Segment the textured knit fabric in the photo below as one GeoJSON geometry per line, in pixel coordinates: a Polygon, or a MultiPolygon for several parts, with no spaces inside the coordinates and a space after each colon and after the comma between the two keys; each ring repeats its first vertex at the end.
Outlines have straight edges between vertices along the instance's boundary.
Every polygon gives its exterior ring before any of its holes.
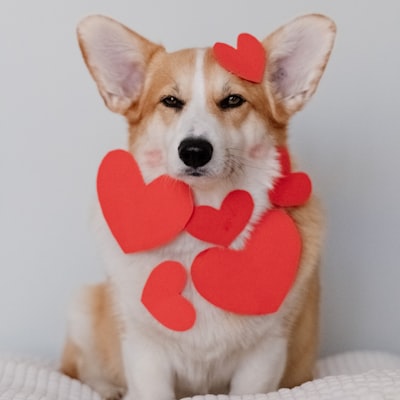
{"type": "MultiPolygon", "coordinates": [[[[195,396],[192,400],[400,400],[400,356],[377,352],[351,352],[326,358],[318,362],[316,373],[317,379],[290,390],[284,389],[272,393],[241,396],[231,396],[219,395],[195,396]]],[[[0,361],[0,400],[100,400],[99,395],[86,386],[59,373],[51,363],[6,357],[2,357],[0,361]]]]}

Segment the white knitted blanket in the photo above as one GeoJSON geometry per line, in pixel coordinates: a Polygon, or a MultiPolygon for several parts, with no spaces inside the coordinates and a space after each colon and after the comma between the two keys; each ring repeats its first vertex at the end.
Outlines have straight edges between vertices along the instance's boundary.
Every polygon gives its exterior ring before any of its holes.
{"type": "MultiPolygon", "coordinates": [[[[290,390],[284,389],[268,394],[247,395],[242,397],[221,395],[196,396],[192,400],[338,400],[400,400],[400,357],[394,355],[378,352],[351,352],[329,357],[318,362],[316,373],[317,379],[290,390]]],[[[4,357],[0,359],[0,400],[101,400],[99,395],[86,386],[59,373],[50,363],[4,357]]]]}

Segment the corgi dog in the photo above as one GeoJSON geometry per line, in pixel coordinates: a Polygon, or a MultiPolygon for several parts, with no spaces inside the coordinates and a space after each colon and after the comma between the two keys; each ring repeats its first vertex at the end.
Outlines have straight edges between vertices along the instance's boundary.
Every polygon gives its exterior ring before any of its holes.
{"type": "MultiPolygon", "coordinates": [[[[109,229],[100,206],[96,206],[93,222],[105,265],[107,278],[104,283],[83,288],[73,300],[69,314],[68,335],[62,358],[61,369],[65,374],[85,382],[106,399],[147,400],[171,400],[193,395],[226,393],[232,395],[266,393],[282,387],[292,387],[311,379],[318,345],[319,267],[323,227],[323,216],[318,202],[312,195],[303,205],[282,208],[293,222],[301,239],[301,252],[293,283],[279,306],[274,312],[247,314],[232,312],[207,300],[193,283],[190,268],[198,254],[209,248],[210,244],[193,236],[184,230],[169,241],[151,249],[129,253],[122,251],[109,229]],[[181,294],[192,306],[196,313],[196,321],[187,329],[175,330],[161,324],[142,303],[142,292],[152,271],[166,260],[176,261],[186,268],[187,279],[181,294]]],[[[334,22],[325,16],[312,14],[294,19],[259,42],[265,51],[266,65],[260,81],[255,83],[229,71],[218,62],[212,48],[188,49],[170,53],[116,21],[104,16],[89,16],[81,21],[77,30],[79,44],[86,64],[107,107],[126,118],[129,129],[128,152],[134,157],[146,185],[165,175],[190,187],[195,207],[206,206],[218,209],[232,191],[246,191],[252,198],[253,207],[245,227],[231,243],[229,248],[240,251],[250,239],[260,218],[274,207],[268,195],[282,175],[282,166],[279,160],[279,148],[287,148],[289,118],[305,105],[315,92],[332,50],[336,29],[334,22]]]]}

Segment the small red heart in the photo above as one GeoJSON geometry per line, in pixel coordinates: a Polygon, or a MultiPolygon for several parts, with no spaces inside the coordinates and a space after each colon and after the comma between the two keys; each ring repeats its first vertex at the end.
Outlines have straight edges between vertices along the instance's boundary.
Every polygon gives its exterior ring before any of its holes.
{"type": "Polygon", "coordinates": [[[97,183],[98,196],[104,216],[113,235],[125,253],[130,253],[150,249],[167,243],[179,234],[185,227],[193,212],[193,200],[191,191],[188,185],[164,175],[146,185],[136,162],[129,152],[122,150],[115,150],[108,153],[104,158],[98,170],[97,183]]]}
{"type": "Polygon", "coordinates": [[[229,246],[232,242],[246,226],[252,214],[254,206],[253,200],[251,196],[248,192],[241,190],[236,190],[228,194],[223,201],[220,210],[209,206],[200,206],[196,207],[186,229],[191,235],[203,241],[224,246],[229,246]]]}
{"type": "Polygon", "coordinates": [[[230,72],[246,80],[256,83],[260,83],[263,79],[266,62],[266,52],[262,44],[258,39],[251,35],[246,33],[243,33],[238,36],[237,45],[237,49],[224,43],[215,43],[213,47],[213,52],[216,59],[221,66],[230,72]]]}
{"type": "Polygon", "coordinates": [[[269,191],[269,197],[272,204],[279,207],[290,207],[304,205],[309,199],[312,192],[312,183],[308,175],[303,172],[291,172],[291,162],[289,153],[286,147],[278,147],[278,159],[280,163],[282,177],[276,180],[273,189],[269,191]]]}
{"type": "Polygon", "coordinates": [[[243,250],[235,250],[218,247],[205,250],[196,257],[191,268],[192,280],[198,292],[207,300],[216,306],[228,311],[240,314],[255,315],[266,314],[276,312],[285,298],[294,281],[298,267],[301,253],[301,237],[293,220],[282,210],[275,209],[266,213],[255,229],[251,237],[243,250]]]}
{"type": "Polygon", "coordinates": [[[142,302],[155,319],[168,328],[177,331],[184,331],[190,329],[194,325],[196,318],[196,313],[192,304],[185,298],[181,294],[186,284],[187,278],[187,274],[185,269],[180,263],[172,261],[167,261],[158,265],[151,273],[146,283],[142,293],[142,302]]]}
{"type": "Polygon", "coordinates": [[[309,200],[312,190],[312,184],[308,175],[303,172],[294,172],[277,180],[273,189],[269,193],[269,197],[272,204],[281,207],[290,207],[303,205],[309,200]]]}

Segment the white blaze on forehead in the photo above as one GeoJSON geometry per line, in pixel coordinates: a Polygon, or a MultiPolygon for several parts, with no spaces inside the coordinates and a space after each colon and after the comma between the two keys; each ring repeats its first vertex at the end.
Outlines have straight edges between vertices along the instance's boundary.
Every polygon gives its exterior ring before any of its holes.
{"type": "Polygon", "coordinates": [[[186,116],[189,124],[187,127],[189,131],[186,134],[197,136],[204,136],[209,129],[207,125],[207,120],[209,116],[206,109],[207,98],[206,91],[206,83],[204,73],[204,62],[206,51],[203,49],[196,49],[196,59],[193,77],[191,98],[186,116]]]}
{"type": "Polygon", "coordinates": [[[193,106],[197,109],[200,107],[205,108],[206,106],[206,89],[204,72],[205,54],[205,49],[196,49],[196,58],[195,69],[193,78],[192,95],[192,102],[193,106]]]}
{"type": "Polygon", "coordinates": [[[214,129],[214,123],[207,109],[207,104],[206,83],[204,71],[206,49],[195,49],[195,58],[194,67],[191,71],[190,81],[191,95],[189,100],[180,119],[180,134],[175,136],[181,140],[190,137],[203,137],[208,138],[210,134],[214,129]]]}
{"type": "Polygon", "coordinates": [[[184,91],[191,94],[186,100],[186,104],[183,110],[179,115],[177,126],[174,127],[173,140],[173,144],[178,146],[181,141],[190,137],[208,137],[211,130],[212,132],[212,125],[210,121],[210,116],[206,108],[206,85],[204,71],[205,49],[194,49],[194,62],[187,71],[185,78],[185,84],[183,87],[184,91]]]}
{"type": "Polygon", "coordinates": [[[213,145],[217,145],[218,138],[215,137],[215,133],[219,131],[217,122],[210,112],[207,105],[207,88],[210,87],[206,82],[205,71],[205,67],[206,49],[196,49],[196,58],[192,84],[192,94],[186,115],[187,129],[185,134],[188,136],[202,137],[208,140],[210,140],[213,145]]]}

